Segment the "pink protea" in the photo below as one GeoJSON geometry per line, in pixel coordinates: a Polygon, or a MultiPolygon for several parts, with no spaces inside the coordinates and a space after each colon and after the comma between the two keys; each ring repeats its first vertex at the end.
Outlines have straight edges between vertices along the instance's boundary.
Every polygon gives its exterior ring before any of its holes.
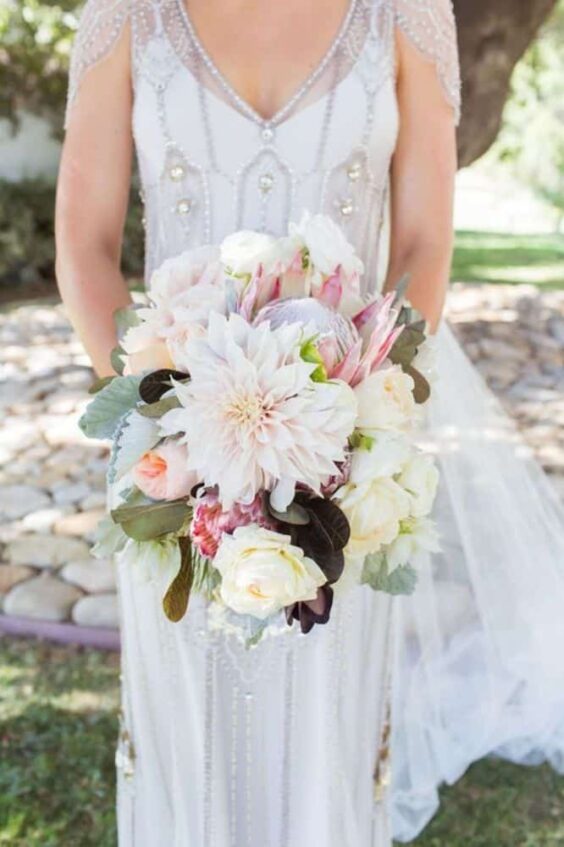
{"type": "Polygon", "coordinates": [[[263,508],[263,498],[259,494],[250,505],[235,503],[229,510],[224,511],[215,491],[210,489],[198,497],[195,507],[190,531],[193,542],[200,554],[208,558],[213,559],[216,553],[223,534],[232,534],[237,527],[255,524],[265,528],[274,530],[278,527],[276,521],[265,514],[263,508]]]}
{"type": "Polygon", "coordinates": [[[374,301],[353,317],[353,322],[361,337],[361,341],[354,345],[329,375],[332,378],[338,378],[353,386],[358,384],[381,365],[387,357],[396,340],[403,330],[403,326],[397,326],[397,311],[394,307],[395,294],[391,292],[385,296],[374,301]]]}

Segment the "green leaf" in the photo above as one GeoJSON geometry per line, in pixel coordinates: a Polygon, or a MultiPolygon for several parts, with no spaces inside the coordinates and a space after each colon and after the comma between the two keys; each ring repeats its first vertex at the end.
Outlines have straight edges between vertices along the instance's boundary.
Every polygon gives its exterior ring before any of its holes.
{"type": "Polygon", "coordinates": [[[253,634],[245,640],[245,648],[250,649],[254,647],[259,644],[263,637],[265,631],[268,625],[268,620],[260,621],[257,627],[253,634]]]}
{"type": "Polygon", "coordinates": [[[108,474],[108,479],[110,483],[114,482],[134,467],[144,454],[149,451],[162,440],[157,424],[149,418],[141,416],[137,411],[132,411],[123,419],[114,436],[108,474]]]}
{"type": "Polygon", "coordinates": [[[91,550],[91,554],[96,558],[104,559],[112,556],[122,550],[127,542],[128,538],[119,525],[114,522],[110,516],[106,516],[101,519],[96,529],[95,536],[95,543],[91,550]]]}
{"type": "Polygon", "coordinates": [[[359,430],[355,430],[349,438],[349,445],[351,449],[358,449],[367,451],[371,450],[374,443],[374,438],[363,434],[359,430]]]}
{"type": "Polygon", "coordinates": [[[149,541],[180,530],[192,511],[185,500],[155,502],[154,500],[137,506],[122,505],[111,512],[112,519],[122,526],[123,531],[130,537],[137,541],[149,541]]]}
{"type": "Polygon", "coordinates": [[[389,572],[387,559],[384,553],[377,553],[366,557],[362,574],[361,583],[369,585],[374,591],[381,591],[393,595],[410,595],[414,592],[418,578],[416,572],[412,566],[407,564],[397,566],[393,571],[389,572]]]}
{"type": "Polygon", "coordinates": [[[422,329],[418,324],[406,325],[394,344],[390,352],[389,357],[392,363],[400,365],[404,368],[411,364],[417,353],[418,348],[425,340],[425,324],[423,323],[422,329]]]}
{"type": "Polygon", "coordinates": [[[300,347],[300,355],[303,361],[317,365],[314,371],[311,373],[310,378],[315,382],[328,382],[328,377],[324,361],[319,352],[315,342],[315,336],[306,340],[300,347]]]}
{"type": "Polygon", "coordinates": [[[311,521],[307,510],[295,502],[291,503],[285,512],[280,512],[273,508],[269,501],[268,504],[268,512],[277,520],[292,525],[306,525],[311,521]]]}
{"type": "Polygon", "coordinates": [[[110,358],[110,362],[117,375],[123,375],[124,370],[125,366],[122,356],[126,354],[126,352],[119,344],[111,351],[110,358]]]}
{"type": "Polygon", "coordinates": [[[172,409],[179,408],[181,405],[180,401],[176,395],[171,395],[153,403],[137,407],[137,412],[141,415],[148,418],[159,418],[172,409]]]}
{"type": "Polygon", "coordinates": [[[425,403],[429,398],[431,394],[431,389],[429,384],[425,377],[416,368],[411,365],[407,365],[403,367],[405,373],[412,377],[414,384],[413,395],[416,403],[421,404],[425,403]]]}
{"type": "Polygon", "coordinates": [[[121,341],[129,329],[138,326],[141,322],[137,312],[139,306],[135,305],[131,305],[115,310],[113,315],[118,334],[118,339],[121,341]]]}
{"type": "Polygon", "coordinates": [[[394,305],[397,309],[404,299],[409,286],[410,278],[410,274],[404,274],[400,279],[394,290],[395,297],[394,298],[394,305]]]}
{"type": "Polygon", "coordinates": [[[191,545],[189,535],[178,539],[181,555],[181,562],[179,571],[164,596],[162,603],[164,611],[168,619],[173,622],[179,622],[184,616],[187,610],[188,604],[193,582],[194,572],[191,554],[191,545]]]}
{"type": "Polygon", "coordinates": [[[115,376],[107,376],[94,381],[88,390],[88,393],[91,395],[97,394],[101,390],[109,384],[115,379],[115,376]]]}
{"type": "Polygon", "coordinates": [[[87,437],[100,439],[111,438],[123,416],[133,409],[139,401],[139,392],[140,376],[127,376],[113,380],[100,390],[89,404],[84,414],[79,421],[79,426],[87,437]]]}

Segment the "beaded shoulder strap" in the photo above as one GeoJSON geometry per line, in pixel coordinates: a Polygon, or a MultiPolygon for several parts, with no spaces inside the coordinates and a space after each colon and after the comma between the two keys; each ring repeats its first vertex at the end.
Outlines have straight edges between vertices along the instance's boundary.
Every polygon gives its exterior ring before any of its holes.
{"type": "Polygon", "coordinates": [[[461,106],[461,94],[460,71],[455,17],[451,0],[394,0],[395,23],[428,60],[434,63],[447,100],[454,110],[457,124],[459,122],[461,106]]]}
{"type": "Polygon", "coordinates": [[[133,0],[87,0],[80,16],[71,54],[67,99],[64,125],[67,126],[72,106],[84,77],[92,67],[109,55],[119,40],[130,15],[130,8],[133,0]]]}

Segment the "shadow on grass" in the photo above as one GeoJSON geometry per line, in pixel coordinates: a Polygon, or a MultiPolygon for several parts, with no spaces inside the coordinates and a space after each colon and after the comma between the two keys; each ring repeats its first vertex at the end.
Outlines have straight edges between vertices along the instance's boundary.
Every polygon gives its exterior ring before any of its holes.
{"type": "Polygon", "coordinates": [[[1,765],[0,770],[0,844],[17,847],[115,847],[114,791],[115,785],[113,761],[117,724],[115,714],[95,713],[81,715],[35,702],[15,717],[0,722],[1,765]]]}
{"type": "Polygon", "coordinates": [[[458,231],[456,235],[452,274],[453,280],[470,282],[513,283],[528,283],[550,288],[564,288],[564,235],[520,235],[465,231],[458,231]]]}

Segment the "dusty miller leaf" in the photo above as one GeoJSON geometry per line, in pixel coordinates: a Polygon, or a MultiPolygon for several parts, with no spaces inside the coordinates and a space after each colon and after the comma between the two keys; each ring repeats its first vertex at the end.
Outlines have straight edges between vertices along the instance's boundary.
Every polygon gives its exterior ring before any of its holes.
{"type": "Polygon", "coordinates": [[[79,421],[79,426],[87,437],[100,439],[111,438],[116,430],[122,418],[135,407],[139,400],[139,392],[140,376],[127,376],[113,380],[98,392],[88,406],[85,412],[79,421]]]}
{"type": "Polygon", "coordinates": [[[417,573],[410,564],[400,565],[390,572],[385,554],[377,553],[366,557],[362,574],[361,583],[369,585],[374,591],[381,591],[393,595],[410,595],[414,592],[417,581],[417,573]]]}

